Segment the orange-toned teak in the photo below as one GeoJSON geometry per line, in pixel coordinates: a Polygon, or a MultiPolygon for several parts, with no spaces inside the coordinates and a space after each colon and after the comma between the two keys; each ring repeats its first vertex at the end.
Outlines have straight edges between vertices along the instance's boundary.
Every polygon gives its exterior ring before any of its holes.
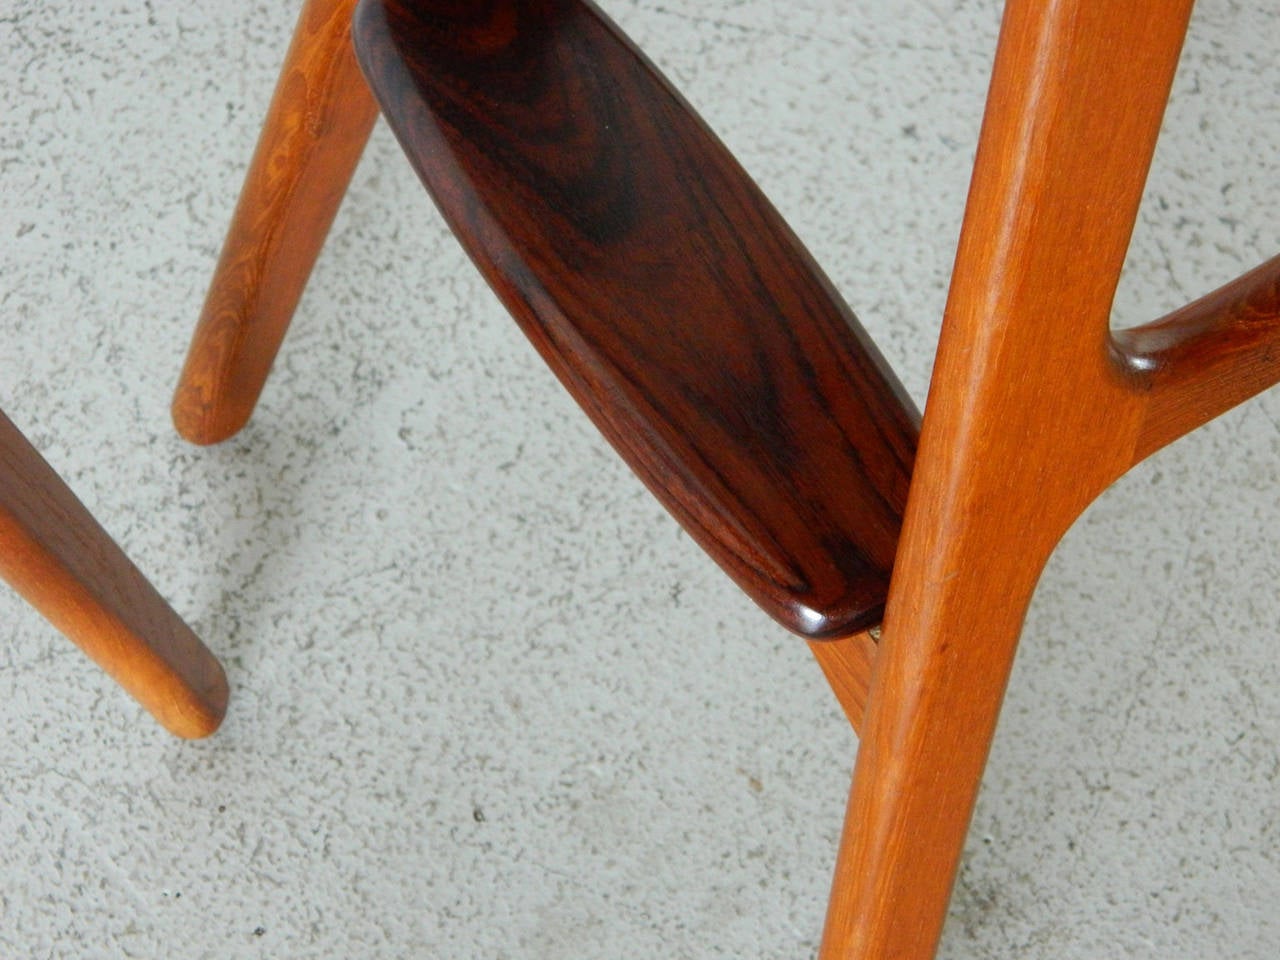
{"type": "Polygon", "coordinates": [[[1048,556],[1066,529],[1098,494],[1142,457],[1277,381],[1280,365],[1274,355],[1280,264],[1274,261],[1164,320],[1112,336],[1111,307],[1191,9],[1191,0],[1149,0],[1121,5],[1097,0],[1011,0],[1006,9],[958,254],[871,688],[821,957],[923,959],[933,956],[1027,604],[1048,556]]]}
{"type": "Polygon", "coordinates": [[[6,416],[0,413],[0,575],[117,681],[175,735],[190,738],[204,737],[216,730],[225,712],[228,696],[227,682],[219,663],[134,566],[6,416]]]}
{"type": "MultiPolygon", "coordinates": [[[[823,960],[928,960],[934,953],[1027,605],[1047,558],[1066,529],[1097,495],[1138,460],[1280,379],[1280,257],[1158,322],[1112,334],[1111,307],[1188,20],[1192,0],[1011,0],[1007,5],[949,300],[879,643],[867,633],[810,645],[853,725],[863,733],[822,947],[823,960]]],[[[257,317],[242,312],[220,340],[206,311],[175,406],[181,430],[212,441],[233,432],[248,414],[314,255],[290,265],[288,291],[257,317]]],[[[327,224],[341,192],[301,191],[272,206],[253,201],[253,170],[237,217],[288,248],[309,216],[327,224]]],[[[358,150],[349,131],[368,129],[364,90],[352,92],[352,119],[292,158],[296,178],[344,182],[358,150]]],[[[251,279],[271,270],[267,248],[244,244],[220,265],[211,305],[234,268],[251,279]]],[[[345,32],[331,21],[311,64],[345,62],[345,32]]],[[[395,8],[398,24],[438,11],[426,0],[365,0],[365,7],[395,8]]],[[[400,35],[401,48],[366,50],[411,79],[412,39],[400,35]]],[[[286,113],[273,106],[262,143],[280,141],[286,113]]],[[[421,106],[405,95],[396,107],[419,119],[421,106]]],[[[292,51],[284,78],[306,67],[292,51]]],[[[577,0],[562,0],[540,12],[585,6],[577,0]]],[[[319,88],[320,76],[297,82],[319,88]]],[[[451,17],[468,9],[446,4],[451,17]]],[[[432,162],[419,146],[419,165],[432,162]]]]}
{"type": "Polygon", "coordinates": [[[378,113],[355,62],[348,37],[354,0],[306,0],[221,255],[171,408],[178,431],[192,442],[207,444],[224,440],[239,430],[250,416],[378,113]]]}

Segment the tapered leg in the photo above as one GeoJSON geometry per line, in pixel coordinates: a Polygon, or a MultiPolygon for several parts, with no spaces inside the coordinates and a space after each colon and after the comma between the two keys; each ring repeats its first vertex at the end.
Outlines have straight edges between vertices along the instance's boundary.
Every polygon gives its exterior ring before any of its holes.
{"type": "Polygon", "coordinates": [[[872,631],[859,633],[850,637],[826,641],[810,641],[809,646],[855,732],[860,734],[864,718],[872,666],[878,652],[876,637],[881,633],[877,628],[872,631]]]}
{"type": "Polygon", "coordinates": [[[1095,496],[1133,462],[1147,400],[1120,374],[1109,347],[1110,308],[1190,11],[1190,0],[1060,0],[1009,0],[1006,11],[958,255],[877,657],[821,954],[824,960],[926,960],[934,954],[1028,601],[1045,561],[1063,532],[1095,496]]]}
{"type": "Polygon", "coordinates": [[[354,59],[349,36],[353,0],[305,0],[304,4],[175,395],[172,411],[176,427],[186,439],[204,444],[222,441],[235,433],[248,421],[378,113],[354,59]]]}
{"type": "Polygon", "coordinates": [[[115,679],[175,735],[190,738],[204,737],[216,730],[224,714],[228,697],[227,681],[220,664],[121,551],[6,416],[0,413],[0,575],[115,679]]]}

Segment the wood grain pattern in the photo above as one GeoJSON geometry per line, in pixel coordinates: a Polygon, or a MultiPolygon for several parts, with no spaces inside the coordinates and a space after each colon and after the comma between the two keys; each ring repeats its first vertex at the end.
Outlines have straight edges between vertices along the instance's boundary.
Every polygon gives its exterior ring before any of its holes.
{"type": "Polygon", "coordinates": [[[809,646],[855,734],[860,734],[863,726],[873,667],[878,651],[877,642],[880,631],[874,629],[849,637],[820,642],[810,642],[809,646]]]}
{"type": "Polygon", "coordinates": [[[1280,381],[1280,257],[1275,257],[1235,280],[1155,322],[1115,333],[1113,340],[1117,359],[1138,389],[1148,395],[1143,425],[1134,452],[1134,462],[1280,381]]]}
{"type": "Polygon", "coordinates": [[[933,957],[1028,602],[1045,562],[1061,535],[1096,495],[1132,464],[1145,421],[1147,397],[1115,361],[1109,328],[1112,303],[1191,8],[1191,0],[1058,0],[1008,0],[893,579],[875,665],[822,949],[822,960],[926,960],[933,957]]]}
{"type": "Polygon", "coordinates": [[[390,124],[454,231],[546,361],[617,450],[692,535],[756,601],[782,623],[809,638],[849,636],[879,621],[913,460],[918,416],[869,339],[799,242],[730,154],[643,56],[594,7],[576,0],[463,4],[441,0],[364,0],[352,30],[360,62],[390,124]]]}
{"type": "MultiPolygon", "coordinates": [[[[1280,379],[1280,257],[1153,324],[1110,334],[1110,310],[1192,0],[1008,2],[915,473],[915,413],[854,318],[759,191],[663,78],[593,6],[576,0],[361,0],[354,34],[365,71],[408,155],[457,234],[551,367],[646,483],[738,582],[780,621],[808,636],[840,639],[810,645],[855,730],[864,728],[821,953],[823,960],[925,960],[933,955],[1025,613],[1044,564],[1061,535],[1099,492],[1144,456],[1280,379]],[[861,629],[876,621],[892,564],[882,644],[861,629]],[[898,522],[908,481],[911,489],[897,557],[898,522]]],[[[236,218],[279,225],[317,202],[309,190],[245,199],[236,218]]],[[[286,269],[287,311],[268,310],[281,336],[309,261],[286,269]]],[[[216,327],[224,340],[279,344],[243,320],[216,327]]],[[[217,373],[215,391],[257,396],[217,373]]]]}
{"type": "Polygon", "coordinates": [[[216,269],[173,401],[172,414],[177,430],[192,442],[206,444],[225,440],[248,421],[378,113],[355,63],[348,38],[353,0],[306,0],[216,269]]]}
{"type": "Polygon", "coordinates": [[[226,678],[219,663],[134,566],[5,415],[0,412],[0,575],[115,679],[173,733],[190,738],[207,736],[219,726],[229,698],[226,678]]]}

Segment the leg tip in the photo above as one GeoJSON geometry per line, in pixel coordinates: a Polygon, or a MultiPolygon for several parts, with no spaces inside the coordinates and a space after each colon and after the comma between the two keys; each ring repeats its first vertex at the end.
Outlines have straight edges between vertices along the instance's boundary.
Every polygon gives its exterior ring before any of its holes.
{"type": "Polygon", "coordinates": [[[240,431],[247,423],[251,412],[229,411],[203,401],[188,391],[180,388],[173,401],[170,409],[172,422],[178,434],[190,443],[202,446],[217,444],[230,438],[240,431]]]}
{"type": "Polygon", "coordinates": [[[168,710],[156,717],[168,731],[181,739],[194,740],[207,738],[218,730],[226,714],[230,692],[226,675],[220,664],[213,661],[211,675],[202,690],[193,693],[185,702],[174,706],[173,710],[168,710]]]}

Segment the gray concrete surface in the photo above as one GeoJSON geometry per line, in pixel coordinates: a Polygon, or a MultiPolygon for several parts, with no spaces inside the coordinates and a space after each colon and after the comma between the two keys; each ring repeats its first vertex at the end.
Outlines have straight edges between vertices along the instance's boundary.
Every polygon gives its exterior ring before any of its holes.
{"type": "MultiPolygon", "coordinates": [[[[595,437],[463,259],[383,127],[375,134],[256,418],[242,436],[214,450],[187,447],[169,429],[166,403],[293,20],[293,3],[3,0],[0,24],[0,402],[227,664],[235,696],[223,731],[198,745],[173,741],[10,593],[0,599],[0,957],[611,958],[811,957],[815,951],[855,743],[807,652],[740,597],[595,437]]],[[[1277,662],[1280,394],[1271,393],[1167,450],[1119,483],[1073,528],[1050,565],[1032,610],[940,954],[946,958],[1269,958],[1280,945],[1280,666],[1277,662]]],[[[917,398],[925,391],[1000,12],[993,1],[618,0],[604,4],[674,77],[760,180],[851,301],[917,398]]],[[[1274,255],[1280,230],[1280,19],[1271,3],[1201,0],[1117,306],[1117,323],[1144,321],[1274,255]]]]}

